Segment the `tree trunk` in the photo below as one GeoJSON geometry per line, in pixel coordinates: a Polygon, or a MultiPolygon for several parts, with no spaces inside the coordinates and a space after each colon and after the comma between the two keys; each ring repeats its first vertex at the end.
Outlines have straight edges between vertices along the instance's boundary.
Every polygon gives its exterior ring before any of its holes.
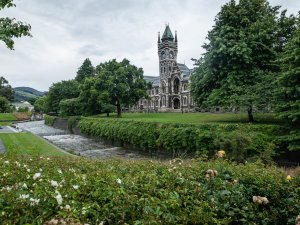
{"type": "Polygon", "coordinates": [[[116,107],[117,105],[117,117],[120,118],[121,118],[121,105],[119,101],[118,99],[117,103],[116,107]]]}
{"type": "Polygon", "coordinates": [[[248,122],[253,123],[254,121],[253,113],[252,110],[252,106],[249,106],[248,111],[248,122]]]}

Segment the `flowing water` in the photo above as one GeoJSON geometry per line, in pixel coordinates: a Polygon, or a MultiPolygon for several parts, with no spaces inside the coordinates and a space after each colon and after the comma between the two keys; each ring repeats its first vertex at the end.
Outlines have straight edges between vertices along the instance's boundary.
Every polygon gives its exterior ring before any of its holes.
{"type": "Polygon", "coordinates": [[[149,156],[144,155],[137,151],[125,149],[121,147],[115,146],[110,145],[100,140],[96,140],[91,138],[87,138],[79,135],[71,134],[63,130],[51,127],[44,124],[44,121],[35,121],[31,122],[20,123],[16,125],[21,130],[30,132],[43,138],[59,148],[72,153],[83,156],[90,157],[105,159],[112,157],[132,158],[137,159],[145,158],[149,158],[149,156]]]}

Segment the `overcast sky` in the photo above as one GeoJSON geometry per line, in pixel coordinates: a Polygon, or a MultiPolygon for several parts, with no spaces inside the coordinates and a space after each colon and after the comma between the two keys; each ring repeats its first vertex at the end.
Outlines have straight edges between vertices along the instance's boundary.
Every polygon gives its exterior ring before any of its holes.
{"type": "MultiPolygon", "coordinates": [[[[28,86],[45,92],[52,83],[64,80],[73,79],[85,58],[90,58],[94,66],[102,62],[115,58],[119,60],[127,57],[135,66],[144,68],[144,75],[158,76],[157,33],[164,31],[165,26],[168,22],[173,33],[177,30],[179,51],[178,56],[178,62],[185,63],[192,68],[191,58],[199,58],[203,51],[202,47],[207,33],[213,25],[215,16],[220,10],[221,6],[230,0],[14,0],[18,7],[6,9],[0,12],[0,17],[9,16],[28,23],[32,26],[32,38],[26,37],[16,40],[15,51],[8,50],[2,41],[0,44],[0,76],[4,76],[13,87],[22,86],[28,86]]],[[[291,13],[296,14],[300,9],[300,0],[270,0],[271,5],[281,5],[291,13]]]]}

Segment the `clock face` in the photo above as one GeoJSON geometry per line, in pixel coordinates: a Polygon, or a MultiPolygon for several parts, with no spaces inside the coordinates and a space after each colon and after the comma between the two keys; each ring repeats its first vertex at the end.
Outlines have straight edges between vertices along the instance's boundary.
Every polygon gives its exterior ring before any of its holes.
{"type": "Polygon", "coordinates": [[[170,52],[169,56],[172,60],[174,57],[174,56],[172,52],[170,52]]]}
{"type": "Polygon", "coordinates": [[[166,57],[166,56],[165,52],[162,52],[161,55],[162,59],[165,59],[166,57]]]}

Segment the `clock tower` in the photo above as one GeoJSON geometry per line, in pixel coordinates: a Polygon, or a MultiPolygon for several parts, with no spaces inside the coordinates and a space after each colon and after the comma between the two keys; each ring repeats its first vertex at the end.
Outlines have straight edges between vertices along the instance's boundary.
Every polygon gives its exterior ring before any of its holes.
{"type": "Polygon", "coordinates": [[[165,30],[161,39],[160,38],[160,34],[158,34],[158,47],[159,65],[159,69],[160,79],[169,78],[177,63],[177,55],[178,51],[177,38],[177,33],[175,30],[175,38],[174,38],[169,26],[167,24],[165,30]]]}

